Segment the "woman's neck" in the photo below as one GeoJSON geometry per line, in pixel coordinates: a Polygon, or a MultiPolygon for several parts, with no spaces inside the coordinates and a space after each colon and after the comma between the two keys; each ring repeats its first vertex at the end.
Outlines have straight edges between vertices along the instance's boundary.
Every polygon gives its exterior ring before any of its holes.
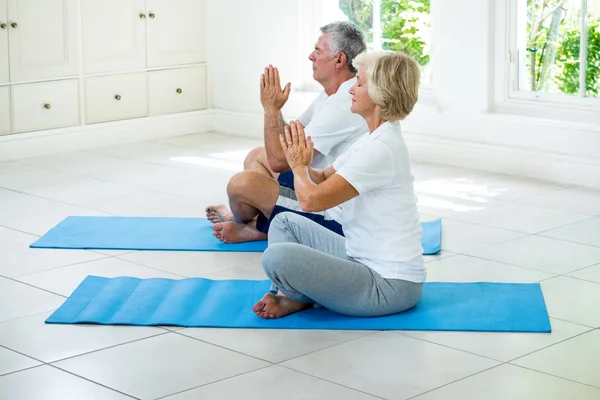
{"type": "Polygon", "coordinates": [[[379,112],[378,113],[378,109],[377,108],[374,112],[368,115],[363,116],[366,122],[369,129],[370,134],[372,134],[375,130],[386,122],[386,120],[382,119],[379,112]]]}

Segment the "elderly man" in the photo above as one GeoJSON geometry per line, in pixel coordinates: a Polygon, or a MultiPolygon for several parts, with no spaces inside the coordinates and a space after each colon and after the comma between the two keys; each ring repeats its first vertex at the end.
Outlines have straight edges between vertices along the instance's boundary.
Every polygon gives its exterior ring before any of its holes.
{"type": "MultiPolygon", "coordinates": [[[[244,171],[232,176],[227,188],[231,210],[224,205],[210,206],[206,209],[207,217],[214,223],[213,230],[216,237],[227,244],[266,239],[270,222],[279,212],[292,211],[311,219],[339,234],[343,234],[340,224],[335,221],[339,207],[316,213],[303,212],[295,195],[293,186],[294,178],[280,143],[279,135],[284,134],[285,123],[281,111],[289,97],[291,88],[290,82],[282,90],[278,69],[268,66],[260,78],[261,100],[264,110],[264,147],[253,149],[244,162],[244,171]]],[[[328,166],[364,133],[369,131],[363,118],[351,112],[351,97],[349,91],[356,81],[356,70],[352,64],[354,58],[366,50],[364,34],[356,25],[345,21],[331,23],[321,27],[321,34],[309,59],[312,63],[313,77],[324,89],[298,120],[305,128],[306,135],[311,136],[314,146],[313,168],[320,169],[328,166]]]]}

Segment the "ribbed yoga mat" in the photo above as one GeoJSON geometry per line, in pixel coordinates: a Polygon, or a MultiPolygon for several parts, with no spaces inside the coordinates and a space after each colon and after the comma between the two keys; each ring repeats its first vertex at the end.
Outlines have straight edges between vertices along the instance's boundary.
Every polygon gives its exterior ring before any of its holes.
{"type": "MultiPolygon", "coordinates": [[[[78,249],[128,250],[198,251],[251,252],[263,252],[267,247],[267,241],[259,241],[235,244],[224,244],[213,236],[212,223],[204,218],[137,217],[99,217],[71,216],[62,221],[29,247],[35,248],[78,249]]],[[[441,248],[442,225],[441,220],[422,223],[423,232],[421,241],[426,255],[437,254],[441,248]]]]}
{"type": "Polygon", "coordinates": [[[47,319],[46,323],[65,324],[87,323],[111,325],[169,325],[191,327],[286,329],[349,330],[405,330],[450,331],[525,332],[551,332],[551,327],[540,284],[490,283],[426,283],[422,299],[418,305],[409,311],[389,316],[368,318],[342,316],[323,308],[314,308],[274,320],[263,320],[252,312],[252,307],[270,288],[270,281],[230,280],[215,281],[201,278],[190,278],[178,280],[164,279],[141,279],[128,277],[110,278],[88,276],[58,310],[47,319]]]}

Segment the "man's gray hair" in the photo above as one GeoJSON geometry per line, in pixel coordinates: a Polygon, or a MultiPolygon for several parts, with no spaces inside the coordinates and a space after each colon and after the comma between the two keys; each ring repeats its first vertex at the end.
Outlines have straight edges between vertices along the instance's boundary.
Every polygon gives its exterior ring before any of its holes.
{"type": "Polygon", "coordinates": [[[347,66],[352,73],[357,73],[357,71],[353,65],[354,58],[360,54],[366,51],[367,48],[365,36],[362,30],[357,27],[354,23],[347,21],[340,21],[336,22],[330,23],[320,28],[321,32],[329,34],[328,40],[328,44],[331,54],[335,56],[341,52],[345,53],[347,57],[347,66]]]}

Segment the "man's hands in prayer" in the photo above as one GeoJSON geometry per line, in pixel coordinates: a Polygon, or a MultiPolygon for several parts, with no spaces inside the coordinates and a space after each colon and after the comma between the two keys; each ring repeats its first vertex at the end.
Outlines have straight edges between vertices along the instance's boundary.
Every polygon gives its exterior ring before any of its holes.
{"type": "Polygon", "coordinates": [[[300,122],[291,121],[289,125],[285,127],[285,134],[280,135],[280,142],[289,165],[292,170],[299,167],[303,168],[312,166],[313,150],[314,145],[310,137],[311,136],[305,138],[304,128],[300,122]]]}
{"type": "Polygon", "coordinates": [[[261,90],[261,102],[264,109],[270,108],[278,111],[282,109],[289,97],[291,89],[291,83],[287,83],[283,91],[281,88],[279,73],[278,69],[273,67],[271,64],[269,67],[265,68],[265,72],[261,76],[261,82],[260,86],[261,90]]]}

